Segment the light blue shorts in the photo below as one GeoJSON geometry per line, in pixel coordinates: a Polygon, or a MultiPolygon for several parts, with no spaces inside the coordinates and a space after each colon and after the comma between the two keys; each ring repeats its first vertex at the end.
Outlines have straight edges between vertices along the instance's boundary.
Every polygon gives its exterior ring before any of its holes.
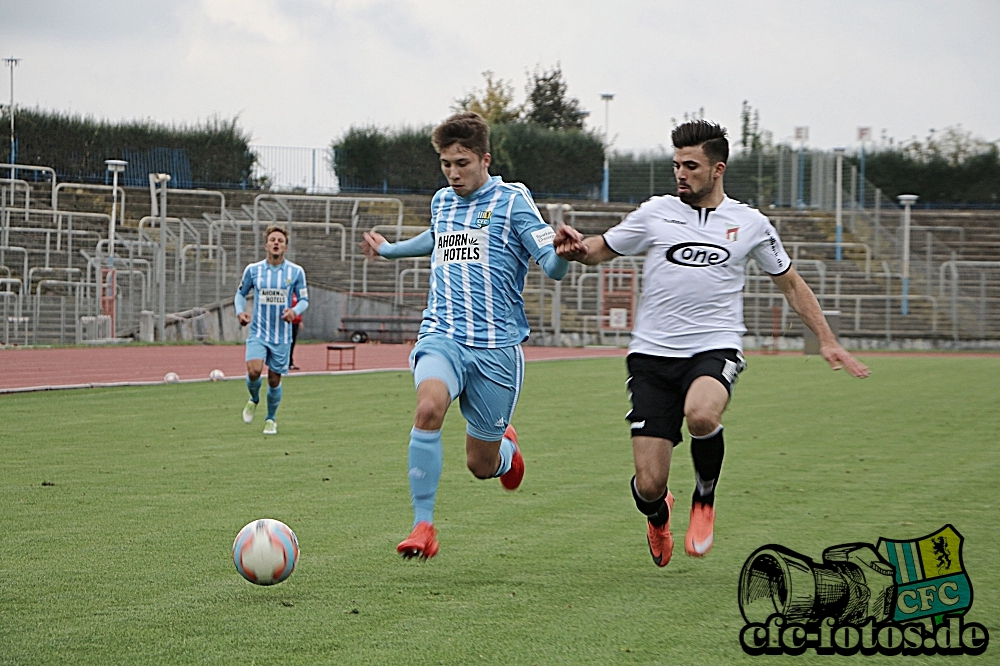
{"type": "Polygon", "coordinates": [[[467,433],[475,438],[487,441],[500,441],[513,415],[523,380],[524,356],[520,345],[496,349],[468,347],[442,335],[430,335],[419,339],[410,355],[410,364],[416,386],[430,378],[441,380],[448,386],[452,399],[459,398],[461,411],[467,422],[467,433]]]}
{"type": "Polygon", "coordinates": [[[255,336],[247,338],[245,360],[247,361],[259,359],[263,359],[268,368],[275,373],[282,375],[288,374],[291,344],[272,343],[266,342],[255,336]]]}

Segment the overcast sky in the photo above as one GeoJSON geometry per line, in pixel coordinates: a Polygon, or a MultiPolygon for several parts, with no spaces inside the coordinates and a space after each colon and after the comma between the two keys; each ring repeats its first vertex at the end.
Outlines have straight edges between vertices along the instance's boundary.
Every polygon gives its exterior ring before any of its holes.
{"type": "MultiPolygon", "coordinates": [[[[609,124],[616,148],[643,151],[669,145],[670,120],[704,108],[705,116],[723,123],[738,138],[741,101],[748,100],[777,141],[789,139],[797,125],[809,125],[811,146],[855,145],[858,126],[872,126],[876,138],[884,131],[899,141],[956,123],[991,142],[1000,138],[1000,0],[720,0],[716,1],[580,0],[461,2],[438,0],[173,0],[169,2],[84,0],[0,0],[0,55],[22,58],[15,72],[15,104],[113,119],[151,118],[163,122],[198,122],[214,115],[238,118],[256,144],[323,147],[353,125],[397,126],[436,123],[449,114],[455,99],[483,85],[482,72],[488,69],[513,83],[520,103],[529,69],[561,65],[570,94],[591,112],[587,125],[603,131],[606,115],[601,93],[614,93],[609,124]]],[[[4,71],[0,97],[7,102],[9,79],[4,71]]]]}

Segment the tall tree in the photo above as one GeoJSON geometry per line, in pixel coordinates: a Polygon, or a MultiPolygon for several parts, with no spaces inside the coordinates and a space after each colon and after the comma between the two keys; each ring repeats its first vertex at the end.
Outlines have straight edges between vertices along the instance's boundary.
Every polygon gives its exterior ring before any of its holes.
{"type": "Polygon", "coordinates": [[[456,111],[464,111],[477,113],[484,117],[489,124],[504,124],[516,122],[520,119],[522,109],[514,104],[514,90],[513,85],[501,78],[494,79],[494,71],[488,70],[482,73],[486,81],[485,90],[475,90],[464,97],[456,100],[456,104],[452,108],[456,111]]]}
{"type": "Polygon", "coordinates": [[[567,85],[563,78],[559,63],[553,69],[545,71],[537,68],[531,73],[526,87],[527,99],[525,105],[524,120],[552,130],[582,129],[584,119],[589,113],[581,108],[578,99],[568,97],[567,85]]]}

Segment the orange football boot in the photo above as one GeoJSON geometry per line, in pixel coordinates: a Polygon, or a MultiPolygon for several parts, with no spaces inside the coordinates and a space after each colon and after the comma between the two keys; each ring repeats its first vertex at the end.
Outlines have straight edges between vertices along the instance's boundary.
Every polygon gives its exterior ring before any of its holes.
{"type": "Polygon", "coordinates": [[[406,559],[417,557],[425,560],[436,555],[439,549],[439,544],[436,537],[437,531],[431,522],[420,521],[413,529],[410,535],[397,546],[397,551],[406,559]]]}
{"type": "Polygon", "coordinates": [[[688,555],[694,557],[703,557],[711,550],[713,543],[715,510],[713,506],[694,501],[691,509],[689,525],[685,537],[685,550],[688,555]]]}
{"type": "Polygon", "coordinates": [[[503,437],[510,440],[514,443],[514,453],[512,457],[511,466],[509,470],[505,474],[501,475],[500,480],[504,488],[510,491],[516,490],[520,485],[524,475],[525,467],[524,460],[518,445],[517,434],[512,426],[508,425],[503,437]]]}
{"type": "MultiPolygon", "coordinates": [[[[647,539],[651,556],[655,564],[660,567],[665,567],[671,559],[674,542],[670,529],[670,517],[668,521],[660,527],[656,527],[647,521],[647,539]]],[[[672,494],[668,490],[665,501],[671,514],[674,501],[672,494]]]]}

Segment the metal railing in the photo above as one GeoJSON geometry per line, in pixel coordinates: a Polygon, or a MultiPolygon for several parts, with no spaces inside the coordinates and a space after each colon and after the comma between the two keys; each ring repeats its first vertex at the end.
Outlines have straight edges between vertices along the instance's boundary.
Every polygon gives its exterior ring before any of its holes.
{"type": "MultiPolygon", "coordinates": [[[[137,334],[140,311],[186,312],[231,298],[246,262],[262,259],[262,231],[269,222],[279,221],[290,228],[289,258],[306,267],[310,282],[347,295],[346,315],[358,309],[361,303],[375,303],[410,317],[423,307],[428,287],[428,259],[368,262],[359,249],[362,231],[375,230],[395,242],[425,231],[426,211],[411,212],[396,198],[260,193],[251,204],[227,207],[226,193],[209,191],[167,190],[184,214],[163,217],[143,216],[135,227],[117,227],[113,258],[108,256],[107,213],[73,209],[94,204],[64,194],[74,186],[107,198],[110,186],[52,183],[54,210],[46,209],[20,181],[0,184],[17,191],[17,200],[0,200],[0,308],[4,313],[4,343],[74,341],[107,327],[102,290],[109,265],[116,271],[115,336],[137,334]]],[[[801,274],[813,288],[823,307],[845,310],[843,336],[871,338],[923,337],[952,340],[1000,340],[1000,261],[966,261],[961,254],[968,245],[984,244],[955,223],[911,225],[914,253],[909,295],[901,294],[897,213],[872,194],[866,206],[845,217],[845,228],[853,234],[839,244],[825,239],[831,219],[820,211],[775,217],[775,226],[790,231],[785,246],[801,274]],[[914,307],[908,316],[901,313],[903,301],[914,307]],[[837,248],[844,253],[842,262],[833,258],[837,248]]],[[[563,282],[554,282],[532,263],[523,295],[536,340],[589,342],[628,341],[627,331],[607,336],[609,315],[602,310],[601,268],[572,264],[563,282]]],[[[771,280],[748,262],[743,315],[752,334],[768,335],[773,307],[780,307],[781,330],[797,336],[802,328],[771,280]]],[[[593,236],[623,219],[624,210],[577,210],[562,203],[540,207],[553,226],[565,221],[593,236]]],[[[623,257],[611,262],[607,280],[624,281],[620,269],[634,271],[636,297],[642,297],[642,257],[623,257]]]]}

